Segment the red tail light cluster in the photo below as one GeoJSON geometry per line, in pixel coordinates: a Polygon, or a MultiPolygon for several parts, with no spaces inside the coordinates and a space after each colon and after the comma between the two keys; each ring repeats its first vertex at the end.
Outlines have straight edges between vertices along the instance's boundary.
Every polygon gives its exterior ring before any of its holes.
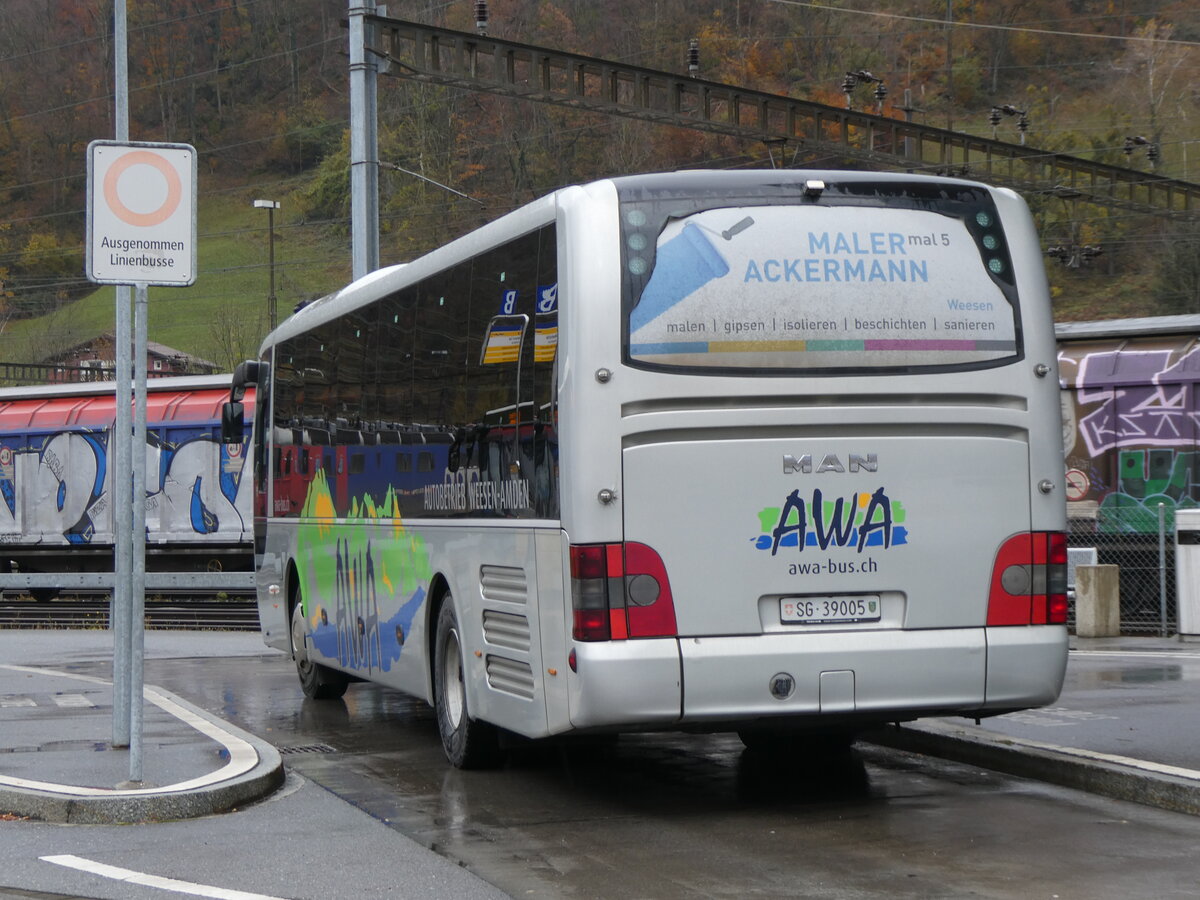
{"type": "Polygon", "coordinates": [[[571,546],[570,551],[573,622],[573,637],[581,641],[599,641],[635,638],[675,636],[677,630],[672,596],[665,568],[660,556],[651,548],[641,543],[619,543],[571,546]]]}
{"type": "Polygon", "coordinates": [[[1057,532],[1033,532],[1016,535],[1006,540],[997,553],[992,572],[987,619],[988,626],[1054,624],[1066,624],[1068,612],[1067,591],[1067,545],[1065,533],[1057,532]]]}

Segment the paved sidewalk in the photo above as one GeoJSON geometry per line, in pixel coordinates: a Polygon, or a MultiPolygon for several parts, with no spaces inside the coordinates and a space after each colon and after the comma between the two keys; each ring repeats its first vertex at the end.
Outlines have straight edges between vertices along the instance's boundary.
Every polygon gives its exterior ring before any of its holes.
{"type": "Polygon", "coordinates": [[[157,687],[145,685],[141,744],[142,776],[140,783],[130,783],[131,751],[113,748],[113,686],[109,681],[43,667],[0,664],[0,812],[46,821],[97,824],[131,823],[188,818],[226,811],[268,795],[285,781],[281,758],[276,748],[157,687]]]}
{"type": "MultiPolygon", "coordinates": [[[[451,900],[494,900],[508,896],[451,860],[417,843],[318,785],[285,770],[275,747],[158,687],[145,686],[141,785],[128,785],[131,758],[128,749],[113,749],[112,684],[107,680],[112,634],[85,630],[36,631],[0,630],[0,829],[3,833],[4,864],[0,873],[0,897],[87,897],[99,900],[153,900],[166,894],[263,900],[369,900],[399,896],[451,900]]],[[[272,655],[257,633],[159,632],[146,633],[146,659],[272,655]]]]}
{"type": "Polygon", "coordinates": [[[873,743],[934,755],[1008,773],[1179,812],[1200,815],[1200,690],[1200,643],[1182,641],[1177,637],[1073,638],[1065,685],[1059,700],[1050,707],[984,719],[977,723],[961,718],[927,719],[871,733],[873,743]]]}

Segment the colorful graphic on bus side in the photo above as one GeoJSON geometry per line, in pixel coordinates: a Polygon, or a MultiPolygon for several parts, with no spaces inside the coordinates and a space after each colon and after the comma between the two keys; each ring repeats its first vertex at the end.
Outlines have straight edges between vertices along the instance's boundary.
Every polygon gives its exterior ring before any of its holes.
{"type": "Polygon", "coordinates": [[[334,504],[324,472],[319,470],[309,489],[302,516],[326,520],[301,526],[297,556],[308,563],[303,572],[302,596],[312,644],[321,653],[345,667],[367,673],[389,670],[399,658],[423,602],[432,573],[423,539],[407,531],[401,523],[398,500],[391,490],[378,507],[369,496],[352,503],[354,521],[333,520],[334,504]]]}

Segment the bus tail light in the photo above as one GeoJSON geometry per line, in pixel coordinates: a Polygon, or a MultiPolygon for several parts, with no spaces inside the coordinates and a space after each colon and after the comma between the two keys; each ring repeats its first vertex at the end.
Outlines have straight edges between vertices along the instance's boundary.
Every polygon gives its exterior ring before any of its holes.
{"type": "Polygon", "coordinates": [[[1068,612],[1067,591],[1067,545],[1065,533],[1057,532],[1033,532],[1016,535],[1005,541],[996,556],[992,572],[987,619],[988,626],[1046,624],[1066,624],[1068,612]]]}
{"type": "Polygon", "coordinates": [[[570,549],[573,637],[581,641],[601,641],[617,639],[675,636],[677,631],[672,595],[665,567],[659,554],[645,544],[629,542],[591,545],[572,545],[570,549]]]}

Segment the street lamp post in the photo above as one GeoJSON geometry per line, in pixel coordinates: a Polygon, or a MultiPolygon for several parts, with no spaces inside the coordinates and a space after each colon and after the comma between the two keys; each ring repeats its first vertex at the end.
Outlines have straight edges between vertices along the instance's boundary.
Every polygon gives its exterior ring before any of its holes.
{"type": "Polygon", "coordinates": [[[268,306],[268,319],[269,329],[273,331],[277,324],[277,305],[275,287],[274,234],[274,211],[280,208],[280,202],[271,200],[258,199],[253,202],[254,208],[262,208],[268,210],[269,248],[269,283],[268,306]]]}

